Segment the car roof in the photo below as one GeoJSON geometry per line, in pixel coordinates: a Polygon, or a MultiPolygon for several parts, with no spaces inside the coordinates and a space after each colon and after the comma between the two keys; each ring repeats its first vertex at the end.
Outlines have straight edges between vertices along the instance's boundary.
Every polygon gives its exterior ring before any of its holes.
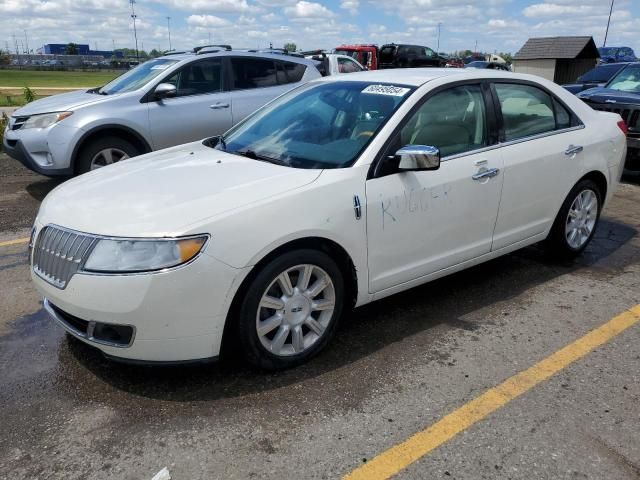
{"type": "Polygon", "coordinates": [[[456,80],[491,78],[497,78],[512,79],[516,78],[529,79],[533,77],[526,75],[520,75],[505,71],[487,69],[428,68],[400,68],[398,69],[384,69],[350,73],[346,75],[326,77],[318,81],[365,81],[398,84],[417,87],[421,86],[432,80],[445,77],[451,77],[456,80]]]}
{"type": "Polygon", "coordinates": [[[278,53],[258,52],[252,52],[233,50],[222,50],[213,52],[196,54],[191,52],[160,56],[159,59],[175,60],[178,61],[191,60],[207,58],[232,56],[237,57],[253,57],[275,59],[300,63],[313,66],[313,63],[303,57],[282,54],[278,53]]]}

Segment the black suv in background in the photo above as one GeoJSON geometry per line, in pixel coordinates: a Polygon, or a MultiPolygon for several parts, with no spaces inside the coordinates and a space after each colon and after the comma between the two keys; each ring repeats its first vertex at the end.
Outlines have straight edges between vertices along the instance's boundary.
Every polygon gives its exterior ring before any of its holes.
{"type": "Polygon", "coordinates": [[[618,113],[624,120],[628,129],[627,136],[628,153],[625,168],[626,173],[640,176],[640,62],[630,63],[616,74],[604,87],[591,88],[576,95],[596,110],[606,111],[618,113]]]}
{"type": "Polygon", "coordinates": [[[396,68],[436,67],[445,67],[446,60],[429,47],[416,45],[398,44],[386,44],[381,47],[379,51],[379,69],[396,68]]]}

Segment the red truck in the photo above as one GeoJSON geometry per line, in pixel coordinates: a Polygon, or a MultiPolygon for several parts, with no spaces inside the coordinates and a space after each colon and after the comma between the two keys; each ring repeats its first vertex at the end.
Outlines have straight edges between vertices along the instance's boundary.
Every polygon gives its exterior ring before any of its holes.
{"type": "Polygon", "coordinates": [[[378,70],[378,49],[377,45],[369,44],[353,44],[351,45],[339,45],[334,51],[334,53],[352,57],[369,70],[378,70]]]}

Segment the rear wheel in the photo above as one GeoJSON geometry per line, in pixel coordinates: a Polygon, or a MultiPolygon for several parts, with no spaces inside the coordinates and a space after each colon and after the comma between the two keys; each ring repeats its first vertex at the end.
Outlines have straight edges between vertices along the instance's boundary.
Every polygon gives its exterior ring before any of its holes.
{"type": "Polygon", "coordinates": [[[592,180],[586,179],[579,182],[571,191],[565,200],[555,220],[547,241],[547,245],[551,254],[561,258],[572,258],[580,254],[587,246],[592,239],[596,229],[602,206],[602,196],[598,187],[592,180]]]}
{"type": "Polygon", "coordinates": [[[270,370],[289,368],[305,362],[320,351],[329,341],[334,333],[343,308],[344,296],[344,281],[337,265],[326,253],[313,250],[296,250],[284,254],[265,265],[252,281],[244,294],[237,324],[239,340],[248,362],[260,368],[270,370]]]}
{"type": "Polygon", "coordinates": [[[79,174],[98,169],[123,160],[139,155],[140,153],[136,147],[128,141],[119,137],[111,136],[94,140],[82,148],[78,157],[77,172],[79,174]]]}

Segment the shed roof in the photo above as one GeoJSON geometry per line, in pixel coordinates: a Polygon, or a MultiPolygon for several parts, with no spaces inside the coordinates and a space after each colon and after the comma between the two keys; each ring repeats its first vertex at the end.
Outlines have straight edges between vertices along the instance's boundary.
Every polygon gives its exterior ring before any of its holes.
{"type": "Polygon", "coordinates": [[[529,38],[527,41],[514,57],[514,60],[555,59],[599,58],[598,51],[592,36],[565,36],[559,37],[529,38]]]}

